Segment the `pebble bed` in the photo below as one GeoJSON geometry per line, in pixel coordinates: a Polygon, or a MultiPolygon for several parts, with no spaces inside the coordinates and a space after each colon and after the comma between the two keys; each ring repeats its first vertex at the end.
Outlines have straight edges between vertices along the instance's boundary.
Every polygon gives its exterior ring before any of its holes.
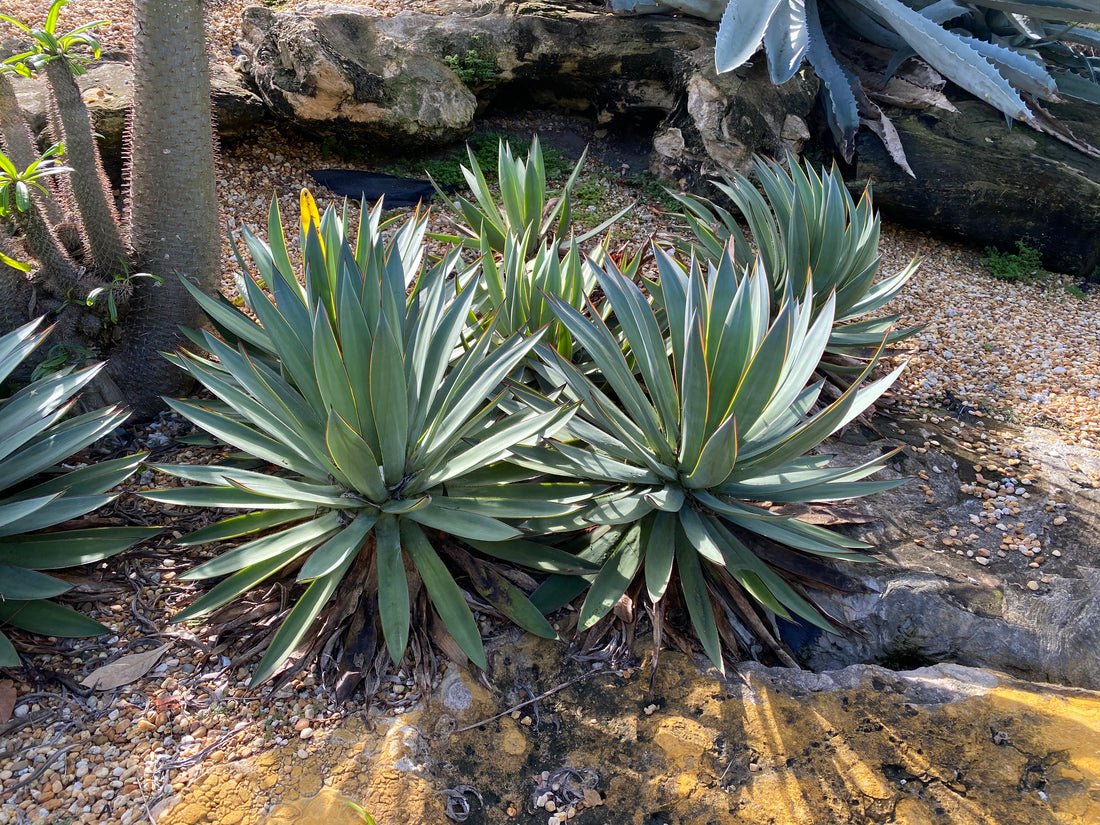
{"type": "MultiPolygon", "coordinates": [[[[195,587],[175,580],[192,562],[170,549],[168,535],[152,550],[123,557],[108,570],[73,577],[88,602],[76,605],[112,629],[107,640],[64,640],[37,648],[31,673],[0,674],[0,711],[6,696],[16,696],[10,720],[0,723],[0,823],[155,823],[163,801],[195,779],[210,764],[247,758],[268,747],[298,741],[302,755],[357,706],[339,705],[312,675],[300,676],[275,693],[250,693],[246,687],[251,667],[234,665],[235,649],[219,649],[203,629],[168,626],[166,621],[194,597],[195,587]],[[149,673],[113,691],[92,691],[79,684],[84,677],[119,656],[148,650],[171,643],[149,673]]],[[[888,225],[883,238],[884,271],[894,272],[917,254],[924,262],[891,311],[900,313],[902,325],[924,324],[924,330],[903,345],[910,363],[893,395],[935,422],[945,407],[963,405],[990,420],[1043,424],[1085,447],[1100,443],[1100,290],[1079,297],[1066,290],[1075,280],[1051,275],[1024,284],[999,282],[983,271],[978,250],[888,225]]],[[[223,149],[220,194],[230,234],[239,237],[242,225],[262,231],[273,192],[287,218],[297,215],[298,189],[310,186],[322,207],[337,201],[313,183],[306,170],[331,165],[318,146],[268,125],[247,144],[223,149]]],[[[983,566],[1018,551],[1037,569],[1038,542],[1009,517],[1027,486],[1028,463],[1014,444],[999,443],[991,431],[973,439],[990,462],[978,466],[978,482],[965,492],[982,500],[985,514],[928,539],[967,554],[983,566]],[[999,548],[968,550],[980,533],[997,530],[1005,536],[999,548]]],[[[65,28],[105,16],[114,22],[100,35],[111,49],[128,49],[131,9],[124,0],[101,0],[67,6],[61,17],[65,28]]],[[[209,1],[211,53],[229,63],[244,0],[209,1]]],[[[639,204],[617,230],[620,237],[643,238],[670,225],[660,204],[639,204]]],[[[607,188],[606,208],[611,213],[639,196],[617,181],[642,171],[603,167],[597,161],[588,167],[607,188]]],[[[397,671],[380,701],[386,712],[403,713],[420,699],[410,674],[397,671]]],[[[49,0],[9,0],[4,11],[27,21],[43,18],[49,0]]],[[[138,433],[147,447],[171,443],[173,424],[168,418],[138,433]]],[[[231,294],[238,265],[225,242],[225,288],[231,294]]],[[[343,1],[388,13],[424,5],[343,1]]],[[[180,515],[169,506],[142,512],[148,520],[180,515]]],[[[171,455],[179,463],[201,457],[185,450],[171,455]]],[[[149,474],[138,480],[145,488],[160,481],[149,474]]],[[[172,526],[177,535],[190,529],[181,521],[172,526]]],[[[1042,579],[1027,584],[1037,591],[1042,579]]]]}

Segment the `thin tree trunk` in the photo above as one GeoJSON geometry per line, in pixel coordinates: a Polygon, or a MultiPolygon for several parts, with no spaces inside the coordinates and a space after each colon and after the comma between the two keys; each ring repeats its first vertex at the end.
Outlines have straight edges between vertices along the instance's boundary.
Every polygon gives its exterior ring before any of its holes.
{"type": "Polygon", "coordinates": [[[102,166],[89,114],[73,75],[64,59],[56,59],[46,64],[46,75],[56,105],[67,164],[73,168],[70,178],[74,196],[84,229],[86,248],[91,260],[88,268],[100,275],[109,277],[121,272],[128,256],[112,201],[109,184],[102,166]]]}
{"type": "MultiPolygon", "coordinates": [[[[7,156],[19,170],[24,170],[39,158],[40,154],[32,131],[19,105],[15,91],[7,74],[0,72],[0,141],[7,156]]],[[[52,225],[61,221],[61,211],[55,198],[42,198],[46,216],[52,225]]],[[[47,180],[43,183],[50,189],[52,182],[47,180]]]]}
{"type": "Polygon", "coordinates": [[[183,340],[176,327],[201,325],[203,316],[180,282],[181,276],[208,293],[219,286],[221,230],[216,189],[214,132],[211,117],[210,78],[204,28],[202,0],[134,0],[134,102],[129,135],[130,159],[129,174],[130,234],[138,269],[164,278],[159,288],[143,280],[136,287],[124,328],[124,340],[108,368],[139,413],[149,413],[159,402],[158,395],[177,393],[186,386],[186,375],[157,354],[175,349],[183,340]]]}
{"type": "Polygon", "coordinates": [[[78,285],[82,273],[58,240],[42,213],[35,198],[32,199],[27,211],[15,211],[12,216],[16,224],[23,233],[26,246],[38,263],[38,273],[34,279],[60,298],[64,298],[68,290],[78,285]]]}

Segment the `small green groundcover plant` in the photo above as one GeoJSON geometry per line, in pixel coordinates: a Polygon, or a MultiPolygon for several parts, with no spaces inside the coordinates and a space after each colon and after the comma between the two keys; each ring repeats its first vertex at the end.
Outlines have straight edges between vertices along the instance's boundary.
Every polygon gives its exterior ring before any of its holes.
{"type": "MultiPolygon", "coordinates": [[[[80,368],[64,367],[9,394],[0,390],[0,667],[19,666],[18,653],[3,631],[7,627],[45,636],[64,637],[98,635],[108,630],[102,624],[51,600],[71,589],[72,585],[45,572],[101,561],[160,531],[156,527],[98,527],[57,531],[57,526],[87,514],[116,498],[106,492],[135,472],[144,456],[136,455],[66,470],[58,465],[119,426],[128,413],[113,407],[73,416],[74,396],[93,379],[103,365],[80,368]]],[[[0,337],[0,384],[4,384],[48,335],[37,320],[0,337]]]]}
{"type": "Polygon", "coordinates": [[[1022,281],[1038,277],[1044,274],[1040,252],[1026,244],[1025,240],[1016,240],[1016,253],[1002,252],[992,246],[986,248],[986,256],[980,260],[993,277],[1008,281],[1022,281]]]}
{"type": "MultiPolygon", "coordinates": [[[[303,190],[298,238],[304,267],[295,272],[277,204],[271,206],[267,243],[248,231],[244,237],[253,265],[243,283],[245,310],[194,292],[218,331],[192,334],[196,350],[172,357],[210,391],[210,400],[171,401],[172,407],[239,453],[210,466],[163,465],[158,468],[193,485],[147,493],[158,502],[228,509],[225,518],[181,540],[219,550],[186,577],[216,582],[176,620],[204,617],[275,576],[291,574],[299,584],[252,682],[263,683],[299,651],[299,666],[344,631],[381,640],[392,661],[401,662],[414,637],[426,633],[449,654],[486,666],[485,654],[470,604],[545,637],[557,637],[544,614],[582,595],[581,630],[598,624],[622,598],[648,599],[661,626],[685,616],[713,664],[763,643],[782,654],[775,619],[798,617],[829,630],[832,623],[814,604],[812,585],[835,560],[866,560],[869,547],[775,508],[866,495],[898,483],[868,479],[890,459],[879,455],[857,467],[834,467],[820,444],[884,393],[899,371],[873,378],[879,356],[872,354],[843,394],[826,404],[814,373],[833,335],[840,290],[821,296],[805,273],[787,280],[765,256],[678,259],[671,250],[655,249],[659,277],[644,284],[597,246],[582,257],[560,221],[569,204],[545,220],[545,182],[533,157],[510,162],[498,203],[473,169],[474,201],[452,203],[469,232],[437,260],[426,256],[424,215],[415,214],[399,225],[382,222],[380,205],[364,211],[355,234],[346,210],[320,213],[303,190]],[[546,280],[532,280],[538,256],[581,271],[578,295],[549,294],[546,280]],[[515,280],[540,293],[538,302],[505,301],[515,280]]],[[[875,261],[864,254],[861,273],[875,261]]]]}

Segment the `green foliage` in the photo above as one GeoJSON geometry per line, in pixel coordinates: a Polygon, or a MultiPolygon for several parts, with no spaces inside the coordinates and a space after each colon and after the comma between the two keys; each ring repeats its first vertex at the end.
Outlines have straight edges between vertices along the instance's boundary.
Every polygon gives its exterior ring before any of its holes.
{"type": "MultiPolygon", "coordinates": [[[[550,436],[575,412],[575,406],[553,404],[504,383],[539,340],[512,336],[494,348],[494,327],[466,337],[474,290],[455,291],[458,249],[430,268],[424,262],[425,217],[414,216],[383,243],[379,211],[365,213],[353,246],[344,223],[331,208],[320,218],[312,198],[303,190],[300,242],[305,264],[303,284],[292,270],[277,207],[273,202],[269,222],[270,246],[246,231],[245,240],[258,272],[244,283],[246,299],[257,320],[194,290],[194,296],[234,342],[233,346],[205,332],[192,338],[218,361],[185,351],[174,358],[218,399],[168,402],[178,413],[237,449],[280,469],[274,477],[232,466],[163,466],[161,470],[204,486],[150,492],[153,501],[252,510],[187,536],[188,545],[243,538],[246,542],[187,573],[188,579],[229,576],[175,618],[183,621],[211,612],[284,569],[300,564],[296,578],[308,586],[283,621],[252,681],[266,681],[295,649],[347,576],[356,591],[366,579],[392,660],[402,660],[410,634],[410,614],[422,587],[456,643],[474,663],[486,666],[478,628],[442,556],[457,558],[486,600],[524,629],[552,638],[557,635],[522,593],[474,556],[457,549],[456,538],[483,549],[522,535],[515,522],[529,524],[579,511],[585,488],[531,483],[496,464],[518,446],[550,436]],[[271,288],[271,299],[256,284],[261,279],[271,288]]],[[[514,561],[541,569],[569,571],[582,565],[559,551],[533,549],[514,561]]]]}
{"type": "MultiPolygon", "coordinates": [[[[741,174],[714,183],[737,209],[759,251],[761,265],[768,278],[772,318],[788,298],[788,292],[811,295],[814,314],[831,302],[834,308],[834,325],[826,352],[853,358],[871,358],[883,342],[893,345],[917,332],[918,328],[896,329],[898,315],[869,319],[863,317],[882,308],[898,294],[917,267],[916,259],[899,272],[875,283],[881,260],[879,252],[880,220],[873,207],[870,189],[865,189],[858,203],[851,197],[837,169],[818,174],[808,160],[802,167],[788,155],[788,170],[776,162],[757,158],[754,163],[759,189],[741,174]]],[[[733,213],[707,199],[670,193],[682,207],[679,217],[689,226],[694,239],[677,243],[681,252],[718,265],[732,242],[736,274],[747,271],[755,256],[733,213]]]]}
{"type": "Polygon", "coordinates": [[[1017,253],[1002,253],[994,247],[986,247],[986,256],[980,260],[991,275],[996,278],[1008,281],[1023,281],[1046,274],[1042,267],[1041,255],[1039,251],[1030,247],[1022,240],[1016,240],[1017,253]]]}
{"type": "MultiPolygon", "coordinates": [[[[592,543],[580,556],[603,562],[600,572],[593,577],[578,620],[581,631],[595,625],[642,576],[649,599],[657,606],[675,580],[696,632],[713,663],[723,668],[719,638],[734,639],[714,604],[737,617],[744,647],[756,639],[779,646],[745,595],[769,612],[787,619],[794,615],[828,630],[830,626],[796,580],[806,581],[813,567],[793,562],[777,545],[829,560],[862,560],[866,545],[769,509],[772,503],[818,502],[865,495],[901,482],[863,480],[884,465],[889,456],[879,456],[858,467],[830,468],[828,456],[807,454],[870,405],[894,380],[901,368],[862,387],[876,361],[837,399],[812,415],[823,383],[808,383],[828,340],[834,316],[835,296],[815,311],[810,291],[799,297],[790,289],[772,320],[768,278],[761,261],[738,277],[732,257],[726,256],[705,275],[694,260],[687,270],[666,253],[657,251],[660,280],[649,284],[653,306],[635,283],[609,263],[595,273],[618,328],[584,316],[561,300],[549,299],[559,318],[593,360],[585,371],[552,352],[539,371],[547,386],[560,387],[582,407],[549,444],[515,449],[512,461],[545,474],[614,485],[578,518],[563,519],[561,527],[601,526],[587,534],[592,543]],[[655,305],[668,327],[664,333],[655,305]]],[[[557,578],[534,595],[542,609],[555,608],[580,592],[570,583],[557,578]]]]}
{"type": "Polygon", "coordinates": [[[49,9],[42,28],[34,28],[8,15],[0,14],[0,19],[18,28],[32,38],[32,49],[10,56],[2,63],[25,77],[42,70],[46,64],[54,60],[65,60],[72,74],[78,76],[87,72],[84,64],[100,57],[101,49],[99,41],[88,33],[93,29],[109,24],[108,20],[98,20],[84,24],[64,34],[57,33],[57,20],[61,10],[68,4],[70,0],[54,0],[49,9]],[[86,49],[88,54],[81,53],[78,49],[86,49]]]}
{"type": "MultiPolygon", "coordinates": [[[[528,259],[541,247],[548,244],[558,249],[566,243],[571,232],[573,220],[572,196],[587,154],[583,153],[559,194],[552,198],[547,185],[547,170],[537,135],[532,141],[526,160],[514,155],[508,142],[500,143],[496,157],[498,201],[474,152],[468,147],[469,167],[463,166],[461,170],[474,200],[460,196],[451,199],[436,182],[437,192],[456,215],[456,224],[460,234],[452,236],[433,236],[437,239],[479,247],[484,244],[494,253],[503,254],[509,235],[521,240],[523,256],[528,259]]],[[[580,244],[598,236],[628,211],[628,207],[577,239],[580,244]]]]}
{"type": "Polygon", "coordinates": [[[159,285],[163,283],[162,277],[148,273],[129,273],[124,265],[123,271],[115,274],[110,283],[93,289],[89,291],[83,302],[88,307],[94,306],[102,300],[105,310],[103,321],[104,326],[118,323],[119,317],[119,296],[130,294],[136,281],[149,280],[159,285]]]}
{"type": "MultiPolygon", "coordinates": [[[[47,636],[99,635],[107,628],[75,611],[49,600],[71,589],[68,583],[41,572],[101,561],[160,530],[156,528],[95,528],[43,533],[39,532],[84,515],[114,500],[104,492],[120,483],[138,467],[143,456],[137,455],[65,471],[56,466],[114,429],[126,418],[126,412],[114,407],[70,417],[75,395],[100,371],[101,365],[77,370],[63,367],[47,377],[40,378],[0,401],[0,628],[12,627],[47,636]]],[[[0,382],[6,380],[50,332],[37,332],[41,318],[0,337],[0,382]]],[[[0,629],[0,667],[18,666],[19,660],[13,646],[0,629]]]]}
{"type": "Polygon", "coordinates": [[[493,58],[482,56],[477,49],[469,48],[464,53],[444,55],[443,61],[458,77],[465,85],[474,86],[491,81],[497,77],[497,67],[493,58]]]}
{"type": "Polygon", "coordinates": [[[23,170],[19,170],[5,154],[0,151],[0,217],[9,217],[14,212],[25,212],[30,208],[32,187],[48,195],[43,183],[46,178],[73,171],[69,167],[62,165],[56,158],[63,153],[63,145],[55,142],[40,157],[23,170]]]}
{"type": "MultiPolygon", "coordinates": [[[[497,159],[500,143],[508,141],[517,153],[528,152],[532,139],[496,131],[488,131],[471,135],[467,145],[467,151],[455,150],[438,157],[399,161],[383,166],[380,171],[402,177],[419,177],[427,175],[441,187],[449,191],[466,187],[466,179],[462,171],[463,163],[471,150],[489,182],[497,183],[497,159]]],[[[573,166],[565,155],[552,147],[542,148],[547,181],[565,180],[573,166]]],[[[363,160],[367,159],[359,147],[346,145],[334,138],[326,138],[322,146],[322,152],[363,160]]]]}

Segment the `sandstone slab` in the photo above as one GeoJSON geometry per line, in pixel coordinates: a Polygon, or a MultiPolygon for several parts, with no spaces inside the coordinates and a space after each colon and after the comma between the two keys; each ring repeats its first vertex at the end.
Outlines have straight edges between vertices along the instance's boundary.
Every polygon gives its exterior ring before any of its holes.
{"type": "Polygon", "coordinates": [[[820,674],[746,664],[722,679],[678,653],[663,653],[651,694],[646,668],[615,672],[568,660],[562,645],[529,638],[497,646],[489,676],[497,694],[484,710],[486,719],[527,697],[524,689],[560,691],[524,710],[530,724],[520,724],[508,714],[465,731],[440,694],[422,711],[396,718],[373,717],[369,726],[354,718],[320,738],[304,760],[293,752],[297,744],[237,763],[212,767],[157,817],[165,825],[204,823],[275,825],[355,822],[345,802],[363,804],[381,825],[445,821],[443,790],[469,785],[483,795],[483,807],[472,800],[469,823],[546,823],[552,812],[535,804],[544,793],[560,801],[566,784],[574,791],[576,821],[628,825],[766,822],[787,825],[892,822],[907,825],[953,825],[970,822],[1087,825],[1100,818],[1100,693],[1029,683],[993,671],[948,664],[901,673],[866,664],[820,674]],[[517,736],[528,742],[521,754],[501,744],[517,736]],[[556,790],[544,784],[546,775],[561,777],[556,790]]]}

